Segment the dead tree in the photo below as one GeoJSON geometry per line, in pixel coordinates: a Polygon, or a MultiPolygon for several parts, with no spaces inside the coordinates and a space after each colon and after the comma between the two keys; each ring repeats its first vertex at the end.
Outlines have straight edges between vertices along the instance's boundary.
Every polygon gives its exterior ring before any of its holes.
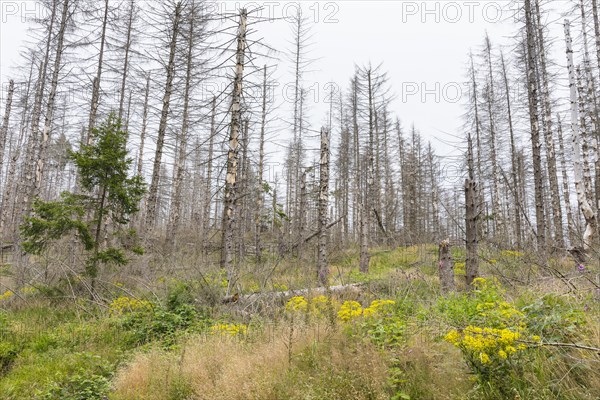
{"type": "Polygon", "coordinates": [[[195,44],[195,32],[198,15],[197,14],[194,2],[192,0],[190,7],[188,18],[188,29],[186,33],[188,37],[186,60],[185,86],[183,96],[183,118],[178,144],[178,152],[175,162],[174,171],[172,203],[169,218],[169,223],[167,241],[173,246],[179,228],[181,216],[181,204],[186,161],[187,159],[189,121],[190,117],[190,92],[192,85],[194,57],[193,56],[195,44]]]}
{"type": "Polygon", "coordinates": [[[439,244],[438,264],[439,272],[439,276],[441,284],[442,292],[447,293],[455,291],[454,267],[454,263],[452,259],[450,241],[448,238],[439,244]]]}
{"type": "Polygon", "coordinates": [[[62,59],[64,52],[64,43],[65,35],[70,17],[69,6],[69,0],[63,0],[63,6],[61,14],[61,18],[56,40],[57,40],[55,57],[49,95],[47,102],[45,118],[41,141],[39,148],[36,166],[35,183],[34,196],[39,196],[43,182],[44,167],[47,154],[46,154],[50,139],[51,129],[54,118],[55,104],[59,81],[59,75],[62,65],[62,59]]]}
{"type": "Polygon", "coordinates": [[[327,229],[328,223],[329,184],[329,131],[322,127],[321,134],[319,180],[319,202],[318,208],[319,212],[318,227],[319,232],[318,254],[317,273],[319,281],[322,286],[327,286],[329,274],[327,246],[329,234],[327,229]]]}
{"type": "Polygon", "coordinates": [[[241,107],[246,43],[247,13],[246,9],[241,9],[237,37],[236,66],[233,87],[231,111],[231,119],[228,154],[227,159],[227,171],[225,183],[223,204],[222,235],[222,250],[220,263],[221,267],[227,271],[229,285],[228,292],[230,291],[234,282],[235,271],[234,270],[234,236],[236,212],[236,201],[239,137],[241,125],[241,107]]]}
{"type": "Polygon", "coordinates": [[[573,153],[574,175],[575,185],[579,207],[586,221],[586,227],[583,239],[584,249],[589,251],[597,229],[597,223],[596,216],[591,206],[585,189],[581,158],[581,144],[579,120],[578,98],[577,93],[575,68],[573,58],[572,40],[570,30],[570,21],[565,19],[564,26],[566,44],[567,64],[569,75],[570,98],[571,108],[571,127],[573,142],[573,153]]]}
{"type": "Polygon", "coordinates": [[[105,0],[104,5],[104,11],[102,23],[102,31],[100,39],[99,57],[96,75],[93,80],[93,84],[91,104],[86,142],[87,145],[90,145],[92,140],[91,133],[95,125],[100,96],[100,89],[104,55],[104,51],[106,39],[106,32],[109,8],[109,0],[105,0]]]}
{"type": "Polygon", "coordinates": [[[535,0],[535,10],[538,30],[537,39],[539,50],[538,58],[540,63],[542,86],[542,93],[543,109],[544,113],[542,122],[544,127],[548,176],[554,228],[554,239],[556,246],[560,249],[564,249],[565,245],[564,241],[563,222],[563,218],[560,197],[554,140],[552,114],[552,104],[550,96],[549,79],[547,69],[545,42],[539,0],[535,0]]]}
{"type": "Polygon", "coordinates": [[[522,231],[521,222],[521,212],[519,208],[521,203],[520,197],[519,184],[517,172],[517,154],[515,142],[515,138],[512,109],[511,106],[510,89],[505,61],[503,52],[501,55],[501,59],[502,71],[506,101],[510,140],[511,156],[511,175],[512,181],[515,212],[514,210],[516,244],[517,248],[521,248],[522,231]]]}
{"type": "Polygon", "coordinates": [[[2,126],[0,128],[0,182],[2,177],[4,155],[5,151],[5,146],[7,141],[9,124],[10,116],[12,107],[12,103],[14,92],[14,80],[10,79],[7,91],[7,96],[5,106],[5,110],[2,122],[2,126]]]}
{"type": "Polygon", "coordinates": [[[206,192],[204,198],[202,224],[202,232],[204,236],[203,245],[203,252],[206,256],[208,253],[208,241],[210,226],[211,201],[212,189],[213,158],[214,139],[217,133],[216,122],[216,98],[213,97],[211,105],[211,116],[209,144],[208,148],[206,182],[205,190],[206,192]]]}
{"type": "Polygon", "coordinates": [[[546,251],[546,226],[544,202],[544,186],[542,168],[539,119],[538,110],[539,97],[538,96],[538,86],[536,70],[536,61],[535,57],[536,53],[535,24],[533,16],[531,0],[525,0],[526,31],[527,45],[526,53],[527,61],[527,79],[529,115],[531,134],[535,194],[536,224],[536,235],[538,250],[544,255],[546,251]]]}
{"type": "Polygon", "coordinates": [[[153,166],[153,171],[147,199],[146,224],[148,228],[153,227],[156,221],[156,214],[158,198],[158,189],[161,170],[161,164],[169,111],[170,102],[173,89],[173,83],[175,72],[175,58],[177,47],[177,41],[180,29],[180,23],[182,12],[182,3],[178,2],[175,6],[172,24],[171,35],[169,47],[169,57],[166,69],[166,81],[162,104],[162,108],[158,131],[156,148],[153,166]]]}

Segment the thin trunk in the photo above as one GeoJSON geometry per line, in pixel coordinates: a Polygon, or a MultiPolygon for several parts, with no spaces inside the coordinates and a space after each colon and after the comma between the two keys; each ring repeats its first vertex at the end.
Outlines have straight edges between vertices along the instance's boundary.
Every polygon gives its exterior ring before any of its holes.
{"type": "Polygon", "coordinates": [[[227,162],[227,173],[224,191],[223,208],[222,239],[222,251],[220,263],[221,267],[227,271],[228,279],[228,295],[235,282],[234,257],[234,236],[236,212],[237,180],[239,135],[241,120],[241,106],[246,44],[247,13],[244,8],[240,12],[240,19],[237,37],[236,66],[233,89],[231,112],[231,124],[228,155],[227,162]]]}
{"type": "Polygon", "coordinates": [[[318,255],[317,272],[319,281],[322,286],[328,286],[329,273],[327,248],[328,242],[328,214],[329,192],[329,131],[323,128],[321,130],[321,149],[319,181],[319,213],[318,228],[319,232],[318,255]]]}
{"type": "Polygon", "coordinates": [[[61,15],[61,21],[57,38],[56,53],[54,62],[53,71],[49,96],[47,104],[44,127],[42,135],[37,163],[36,164],[36,175],[34,195],[39,195],[42,187],[44,175],[44,168],[45,160],[47,156],[46,152],[49,144],[56,98],[62,57],[64,48],[63,47],[64,39],[69,11],[69,0],[63,0],[63,7],[61,15]]]}
{"type": "Polygon", "coordinates": [[[539,0],[535,0],[535,5],[538,31],[539,57],[541,70],[542,88],[542,94],[544,115],[543,122],[545,129],[545,136],[546,154],[552,209],[554,229],[554,237],[556,246],[561,250],[565,248],[563,226],[563,219],[558,180],[552,118],[552,106],[550,97],[549,80],[546,62],[546,55],[544,33],[544,29],[542,23],[539,0]]]}
{"type": "Polygon", "coordinates": [[[367,273],[369,268],[369,255],[368,251],[369,243],[369,237],[371,234],[371,217],[374,206],[372,202],[374,193],[373,194],[374,187],[373,183],[374,177],[374,156],[373,152],[374,142],[374,117],[373,94],[371,71],[370,68],[367,72],[367,90],[369,113],[369,133],[367,149],[366,173],[367,177],[365,194],[363,202],[363,211],[361,214],[361,227],[362,231],[361,236],[360,269],[361,273],[367,273]]]}
{"type": "MultiPolygon", "coordinates": [[[[9,82],[6,99],[4,116],[2,121],[2,125],[0,128],[0,184],[2,179],[3,165],[4,156],[5,150],[8,134],[9,123],[12,106],[13,97],[14,93],[14,81],[11,79],[9,82]]],[[[4,202],[4,199],[1,200],[4,202]]]]}
{"type": "Polygon", "coordinates": [[[45,89],[48,65],[50,56],[50,50],[52,42],[53,29],[57,10],[58,0],[53,0],[47,39],[44,57],[40,65],[31,121],[31,132],[28,143],[25,157],[24,170],[24,183],[21,212],[21,216],[28,215],[31,203],[35,194],[35,169],[36,157],[38,154],[38,147],[40,142],[39,133],[41,115],[41,111],[45,89]]]}
{"type": "Polygon", "coordinates": [[[488,75],[489,73],[487,108],[489,121],[490,137],[490,155],[492,167],[492,206],[494,218],[495,235],[499,236],[502,241],[506,239],[505,236],[504,224],[500,201],[498,182],[499,177],[496,144],[496,133],[495,118],[493,110],[495,99],[493,68],[492,67],[492,46],[488,36],[486,34],[486,49],[488,65],[488,75]]]}
{"type": "Polygon", "coordinates": [[[262,226],[264,202],[264,181],[264,148],[267,108],[267,68],[266,64],[263,68],[263,85],[262,90],[263,92],[261,118],[259,145],[259,153],[257,177],[256,207],[255,214],[255,245],[256,259],[259,264],[262,262],[262,245],[261,241],[262,233],[262,226]]]}
{"type": "Polygon", "coordinates": [[[574,222],[573,212],[570,199],[569,178],[566,163],[565,150],[563,138],[562,123],[559,115],[557,115],[557,128],[561,169],[562,173],[563,195],[567,216],[568,237],[571,247],[573,246],[576,241],[575,227],[574,222]]]}
{"type": "Polygon", "coordinates": [[[211,110],[211,126],[207,159],[207,170],[205,192],[205,197],[202,222],[203,223],[202,230],[204,236],[203,245],[203,250],[205,255],[208,254],[208,241],[210,226],[210,219],[212,196],[212,182],[213,160],[213,155],[214,141],[216,134],[216,98],[213,97],[211,110]]]}
{"type": "Polygon", "coordinates": [[[542,170],[541,152],[539,119],[538,112],[538,93],[535,66],[536,61],[535,56],[535,34],[534,29],[535,25],[532,13],[532,9],[531,0],[525,0],[526,29],[527,35],[527,73],[528,95],[529,111],[533,162],[535,195],[536,223],[536,233],[538,250],[544,255],[546,251],[546,226],[544,204],[544,186],[542,170]]]}
{"type": "Polygon", "coordinates": [[[170,100],[172,94],[175,71],[175,57],[180,27],[180,21],[182,10],[182,2],[176,3],[172,30],[171,33],[171,41],[169,47],[169,58],[167,66],[167,74],[164,94],[163,98],[161,115],[158,132],[156,149],[155,153],[151,183],[149,188],[147,204],[146,223],[147,227],[153,227],[156,223],[158,195],[158,187],[160,175],[162,156],[169,112],[170,100]]]}
{"type": "Polygon", "coordinates": [[[514,128],[512,114],[510,94],[510,89],[506,67],[503,53],[501,53],[501,59],[505,93],[507,105],[507,112],[508,118],[510,139],[511,155],[511,173],[513,189],[515,212],[515,226],[516,246],[519,250],[522,247],[521,242],[522,236],[521,217],[521,213],[519,209],[521,203],[517,171],[518,168],[517,163],[517,154],[515,142],[514,128]]]}
{"type": "Polygon", "coordinates": [[[143,157],[145,140],[148,121],[149,91],[150,93],[150,75],[148,74],[146,78],[145,98],[144,101],[142,121],[142,126],[140,134],[140,141],[138,157],[137,164],[137,175],[142,177],[143,171],[143,157]]]}
{"type": "Polygon", "coordinates": [[[188,44],[188,50],[187,55],[183,110],[183,118],[181,130],[179,138],[179,150],[174,169],[174,184],[172,201],[167,239],[170,244],[174,245],[177,232],[179,228],[181,216],[181,203],[187,153],[187,148],[189,124],[189,115],[190,93],[193,69],[194,30],[195,17],[193,1],[190,6],[191,13],[189,19],[188,44]]]}
{"type": "Polygon", "coordinates": [[[570,32],[570,22],[565,20],[564,27],[566,44],[567,62],[569,77],[571,112],[571,126],[573,142],[574,177],[577,196],[580,209],[586,221],[586,228],[583,239],[584,249],[587,250],[591,247],[592,241],[596,233],[597,227],[596,217],[587,197],[583,181],[583,173],[581,163],[581,153],[580,132],[578,111],[578,104],[575,69],[573,59],[572,39],[570,32]]]}
{"type": "Polygon", "coordinates": [[[122,74],[120,93],[119,108],[118,118],[121,119],[123,114],[124,106],[125,91],[128,72],[129,66],[129,56],[131,45],[131,40],[134,14],[135,10],[135,0],[131,0],[130,5],[129,15],[127,29],[127,35],[125,47],[125,53],[122,74]]]}
{"type": "Polygon", "coordinates": [[[105,0],[104,12],[100,45],[98,65],[96,75],[93,81],[93,86],[92,97],[87,136],[86,144],[90,144],[92,139],[91,134],[92,130],[95,126],[100,95],[101,78],[103,65],[104,51],[106,36],[106,31],[108,16],[109,4],[109,0],[105,0]]]}

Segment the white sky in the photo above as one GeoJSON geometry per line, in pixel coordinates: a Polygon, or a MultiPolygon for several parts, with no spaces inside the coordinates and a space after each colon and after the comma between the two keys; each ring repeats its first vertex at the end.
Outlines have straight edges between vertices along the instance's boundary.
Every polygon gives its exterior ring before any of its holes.
{"type": "MultiPolygon", "coordinates": [[[[388,72],[390,83],[397,97],[393,109],[407,127],[414,123],[424,136],[431,140],[440,153],[449,152],[436,138],[452,140],[444,133],[459,134],[464,110],[461,88],[465,79],[468,52],[472,48],[475,52],[481,47],[487,29],[494,44],[511,43],[510,38],[517,30],[514,17],[515,11],[507,0],[486,1],[336,1],[302,2],[304,12],[313,22],[313,44],[310,57],[318,60],[310,67],[315,71],[304,76],[304,86],[319,96],[307,107],[314,126],[324,121],[328,108],[323,99],[327,92],[326,83],[333,81],[346,88],[354,70],[354,64],[364,64],[370,61],[374,66],[383,62],[383,70],[388,72]]],[[[23,20],[38,11],[34,1],[16,1],[0,0],[0,81],[4,90],[7,81],[19,66],[19,50],[26,36],[27,25],[23,20]]],[[[247,2],[225,1],[216,3],[224,11],[232,11],[245,5],[250,9],[263,6],[263,17],[281,18],[295,13],[294,2],[247,2]]],[[[259,31],[256,37],[264,37],[269,46],[285,51],[291,38],[289,23],[281,21],[263,23],[256,27],[259,31]]],[[[284,82],[292,79],[284,74],[292,68],[284,62],[282,57],[279,70],[284,82]]],[[[569,2],[555,0],[553,6],[563,6],[569,2]]],[[[565,51],[559,42],[557,51],[565,51]]]]}

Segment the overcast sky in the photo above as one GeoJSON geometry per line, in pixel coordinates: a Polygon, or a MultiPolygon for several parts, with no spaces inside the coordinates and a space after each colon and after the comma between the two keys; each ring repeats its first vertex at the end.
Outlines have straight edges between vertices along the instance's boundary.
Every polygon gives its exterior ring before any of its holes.
{"type": "MultiPolygon", "coordinates": [[[[463,86],[469,50],[478,50],[482,44],[486,29],[495,45],[512,43],[510,37],[516,32],[515,11],[508,1],[328,1],[314,2],[302,2],[304,12],[311,20],[313,36],[310,57],[316,60],[311,67],[314,71],[305,75],[304,86],[309,90],[311,99],[308,108],[314,126],[324,120],[328,107],[324,100],[328,90],[327,83],[333,81],[346,88],[353,73],[355,64],[383,64],[383,69],[388,72],[392,88],[397,97],[392,110],[402,119],[405,127],[414,123],[426,138],[430,139],[441,152],[448,151],[437,139],[449,140],[446,133],[459,134],[464,110],[463,101],[467,93],[463,86]]],[[[27,24],[22,20],[37,12],[35,2],[0,0],[2,17],[0,28],[0,76],[3,86],[20,62],[18,54],[26,35],[27,24]]],[[[295,13],[294,2],[242,2],[226,1],[215,3],[223,11],[232,11],[245,4],[250,10],[262,6],[262,17],[276,19],[256,26],[258,37],[263,37],[270,46],[280,50],[288,49],[291,38],[290,23],[280,19],[295,13]]],[[[289,80],[289,66],[281,61],[279,74],[283,81],[289,80]]],[[[567,2],[553,1],[553,6],[567,2]]]]}

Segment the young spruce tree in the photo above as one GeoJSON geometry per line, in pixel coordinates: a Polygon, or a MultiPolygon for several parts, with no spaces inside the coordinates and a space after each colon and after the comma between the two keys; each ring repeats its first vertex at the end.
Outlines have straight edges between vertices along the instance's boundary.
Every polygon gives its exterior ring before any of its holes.
{"type": "MultiPolygon", "coordinates": [[[[125,246],[111,246],[105,243],[102,233],[109,221],[115,226],[112,232],[116,233],[129,222],[129,218],[138,211],[139,203],[146,189],[142,176],[127,177],[133,160],[127,157],[126,143],[128,134],[122,130],[120,120],[111,113],[105,123],[93,129],[90,144],[81,146],[80,151],[68,153],[77,168],[83,194],[63,192],[60,200],[47,202],[37,199],[34,203],[32,216],[26,218],[21,230],[24,242],[24,250],[32,254],[38,254],[46,250],[49,244],[69,234],[75,233],[88,255],[85,271],[91,280],[91,287],[93,292],[99,264],[126,265],[125,246]]],[[[139,253],[141,249],[133,247],[129,250],[139,253]]]]}

